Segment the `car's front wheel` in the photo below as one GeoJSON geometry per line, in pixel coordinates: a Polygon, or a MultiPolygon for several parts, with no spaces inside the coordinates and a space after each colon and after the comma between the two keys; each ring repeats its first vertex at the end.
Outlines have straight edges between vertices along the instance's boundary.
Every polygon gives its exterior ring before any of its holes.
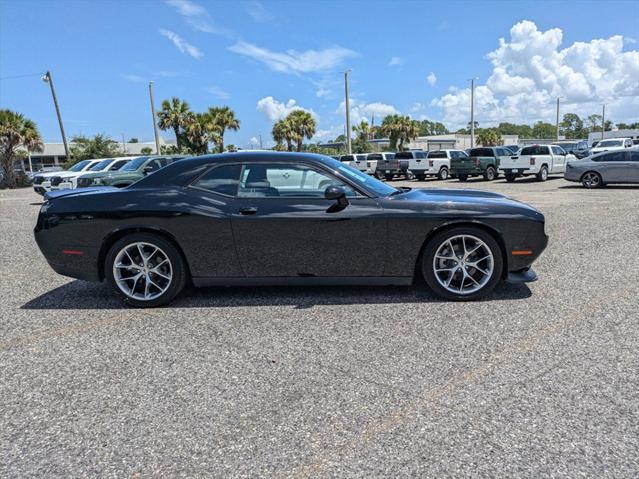
{"type": "Polygon", "coordinates": [[[601,176],[597,172],[591,171],[586,173],[582,176],[581,181],[582,185],[586,188],[598,188],[604,185],[601,176]]]}
{"type": "Polygon", "coordinates": [[[429,286],[435,293],[443,298],[460,301],[465,301],[478,299],[490,293],[499,282],[502,274],[503,264],[501,250],[495,239],[488,233],[481,229],[470,227],[455,227],[437,234],[426,245],[422,259],[422,272],[425,280],[429,286]]]}
{"type": "Polygon", "coordinates": [[[181,292],[186,283],[187,270],[181,255],[174,245],[169,241],[157,235],[146,233],[133,233],[115,242],[108,252],[105,263],[105,271],[107,279],[117,293],[123,300],[127,304],[134,307],[155,307],[165,305],[181,292]]]}

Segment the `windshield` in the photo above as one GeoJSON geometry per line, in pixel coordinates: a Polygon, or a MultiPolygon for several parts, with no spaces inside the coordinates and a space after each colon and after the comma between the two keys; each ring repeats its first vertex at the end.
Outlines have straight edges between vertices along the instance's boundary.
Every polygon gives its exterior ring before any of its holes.
{"type": "Polygon", "coordinates": [[[604,140],[599,142],[597,146],[600,147],[622,146],[623,146],[623,140],[604,140]]]}
{"type": "Polygon", "coordinates": [[[121,168],[120,171],[134,171],[138,170],[147,159],[146,157],[141,157],[132,161],[126,165],[121,168]]]}
{"type": "Polygon", "coordinates": [[[106,168],[113,160],[111,159],[107,159],[97,163],[88,169],[91,171],[100,171],[106,168]]]}
{"type": "Polygon", "coordinates": [[[329,157],[325,157],[326,164],[333,169],[340,172],[343,175],[356,184],[364,186],[367,189],[379,196],[388,196],[399,191],[400,191],[359,170],[352,167],[347,164],[336,161],[329,157]]]}
{"type": "Polygon", "coordinates": [[[70,168],[69,171],[75,172],[82,171],[82,170],[86,165],[90,163],[91,160],[84,160],[77,163],[70,168]]]}

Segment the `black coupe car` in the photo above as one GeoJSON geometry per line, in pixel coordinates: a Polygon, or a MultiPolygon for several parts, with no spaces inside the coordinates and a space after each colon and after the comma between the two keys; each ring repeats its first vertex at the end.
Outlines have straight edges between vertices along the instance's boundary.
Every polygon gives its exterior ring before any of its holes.
{"type": "Polygon", "coordinates": [[[491,192],[467,190],[395,188],[327,156],[295,153],[243,152],[190,158],[167,166],[124,189],[105,187],[47,193],[35,229],[36,241],[51,267],[62,275],[93,281],[107,280],[128,305],[141,307],[158,306],[170,302],[189,281],[197,286],[210,285],[345,284],[410,285],[419,274],[438,295],[451,300],[473,300],[488,294],[502,280],[523,282],[537,279],[530,266],[547,245],[543,215],[528,205],[491,192]]]}

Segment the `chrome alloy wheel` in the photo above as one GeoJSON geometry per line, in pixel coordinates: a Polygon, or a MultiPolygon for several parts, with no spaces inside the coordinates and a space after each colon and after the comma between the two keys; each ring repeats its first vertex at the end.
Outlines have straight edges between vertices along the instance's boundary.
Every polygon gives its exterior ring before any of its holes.
{"type": "Polygon", "coordinates": [[[601,180],[598,174],[594,172],[588,172],[583,175],[582,180],[582,184],[587,188],[595,188],[599,186],[601,181],[601,180]]]}
{"type": "Polygon", "coordinates": [[[433,269],[438,283],[449,292],[460,295],[466,295],[474,293],[483,288],[491,279],[494,269],[494,259],[490,248],[480,239],[471,235],[459,235],[446,239],[437,249],[433,261],[433,269]]]}
{"type": "Polygon", "coordinates": [[[143,301],[150,301],[159,297],[171,286],[173,272],[171,263],[166,253],[161,249],[153,244],[142,242],[135,242],[127,245],[119,251],[113,263],[113,276],[118,287],[128,297],[143,301]]]}

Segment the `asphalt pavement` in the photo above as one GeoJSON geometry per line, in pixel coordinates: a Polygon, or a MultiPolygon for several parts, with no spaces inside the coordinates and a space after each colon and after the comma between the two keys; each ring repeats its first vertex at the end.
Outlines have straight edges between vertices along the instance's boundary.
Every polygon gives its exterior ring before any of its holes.
{"type": "Polygon", "coordinates": [[[424,287],[234,288],[189,289],[170,307],[152,310],[126,309],[106,285],[72,280],[53,273],[36,247],[32,232],[41,197],[27,189],[0,192],[0,477],[591,477],[639,477],[639,188],[620,186],[591,191],[557,178],[543,183],[525,180],[510,185],[501,179],[494,182],[458,181],[392,182],[403,186],[480,188],[503,193],[536,206],[546,215],[550,245],[534,266],[540,281],[527,285],[501,285],[487,301],[457,304],[439,300],[424,287]]]}

